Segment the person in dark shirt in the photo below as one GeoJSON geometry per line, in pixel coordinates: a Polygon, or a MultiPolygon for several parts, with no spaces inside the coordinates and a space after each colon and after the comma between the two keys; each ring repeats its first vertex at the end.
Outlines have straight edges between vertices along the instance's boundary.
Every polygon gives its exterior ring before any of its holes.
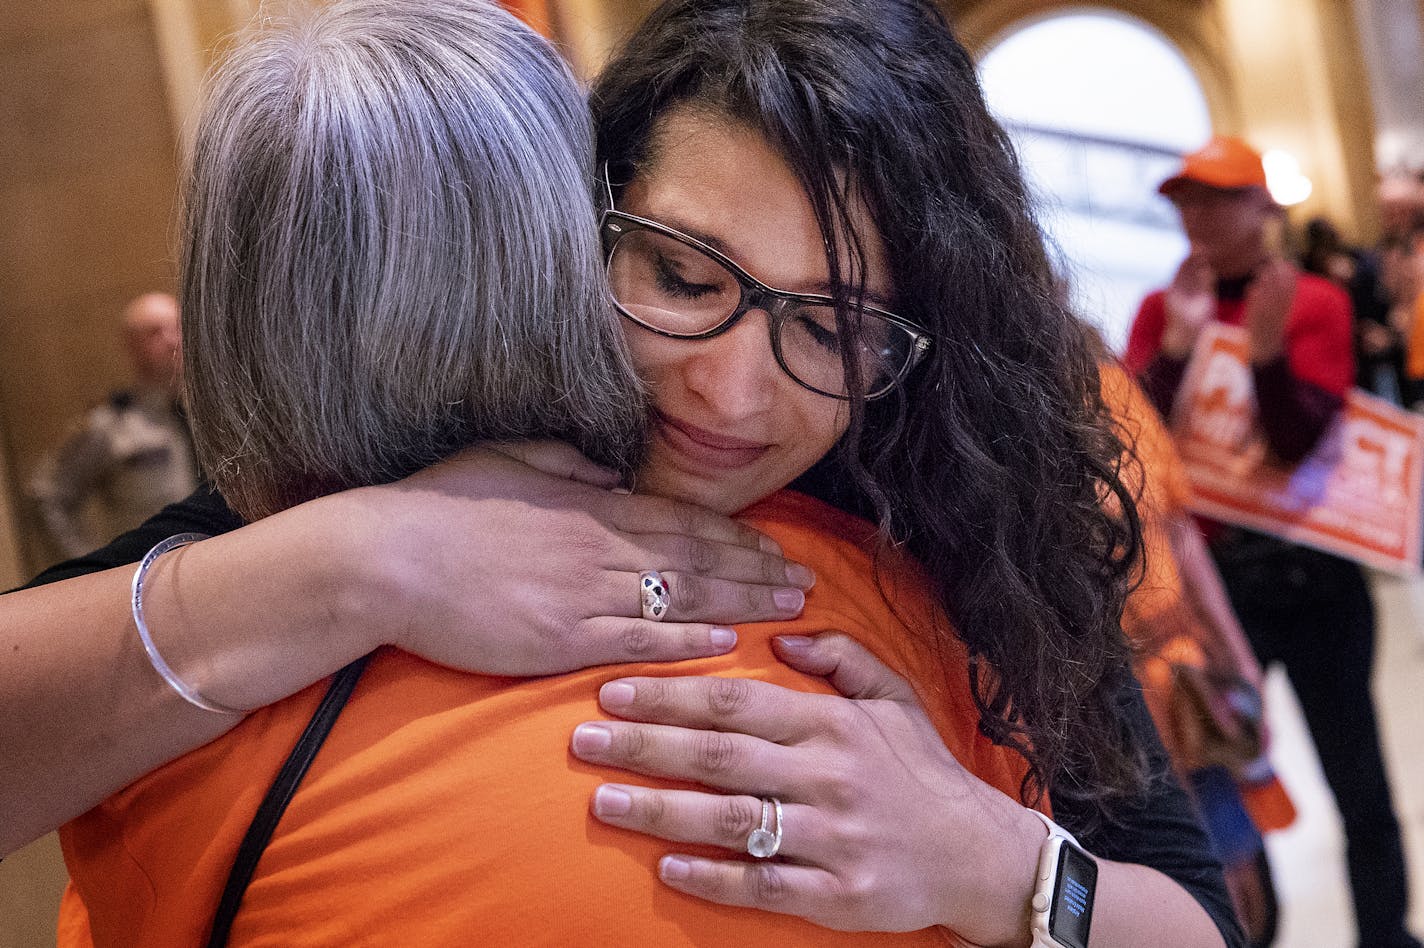
{"type": "MultiPolygon", "coordinates": [[[[1169,416],[1198,336],[1211,321],[1245,327],[1259,419],[1269,450],[1280,463],[1293,464],[1307,456],[1330,425],[1354,379],[1352,309],[1344,290],[1321,277],[1301,272],[1273,252],[1267,232],[1280,211],[1269,196],[1260,155],[1239,139],[1218,137],[1185,159],[1183,169],[1160,186],[1177,207],[1193,249],[1169,287],[1145,298],[1132,328],[1125,360],[1162,414],[1169,416]]],[[[1283,664],[1297,694],[1344,823],[1350,881],[1361,948],[1417,948],[1419,942],[1406,931],[1407,885],[1400,835],[1381,754],[1370,686],[1375,636],[1374,608],[1362,568],[1350,561],[1241,528],[1206,522],[1203,526],[1233,606],[1262,665],[1283,664]]]]}

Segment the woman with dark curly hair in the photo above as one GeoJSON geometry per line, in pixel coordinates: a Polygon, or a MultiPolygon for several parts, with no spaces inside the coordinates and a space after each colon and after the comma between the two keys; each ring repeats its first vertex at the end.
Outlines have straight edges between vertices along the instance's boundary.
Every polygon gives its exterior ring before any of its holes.
{"type": "MultiPolygon", "coordinates": [[[[1219,876],[1179,795],[1155,770],[1160,751],[1143,719],[1118,619],[1137,559],[1139,529],[1119,467],[1125,451],[1101,402],[1093,344],[1057,297],[1010,146],[985,109],[970,61],[932,5],[914,0],[674,0],[656,11],[607,70],[593,97],[607,200],[603,232],[607,273],[655,418],[636,490],[747,518],[822,572],[800,622],[743,628],[743,659],[686,668],[724,678],[651,678],[648,665],[523,683],[436,681],[434,666],[378,655],[256,873],[249,933],[307,932],[417,936],[458,916],[488,932],[525,931],[528,941],[747,942],[747,937],[826,941],[793,919],[714,910],[634,877],[656,843],[595,823],[567,825],[567,802],[591,791],[598,820],[700,846],[657,864],[668,885],[713,901],[764,908],[845,930],[913,931],[941,925],[981,944],[1085,944],[1091,919],[1094,945],[1217,945],[1235,938],[1219,876]],[[585,723],[574,732],[575,763],[543,752],[550,734],[587,716],[596,684],[604,707],[632,720],[585,723]],[[603,784],[611,764],[729,791],[603,784]],[[796,692],[811,685],[767,664],[776,632],[777,655],[860,700],[796,692]],[[464,689],[471,700],[463,751],[439,705],[464,689]],[[835,625],[866,639],[913,687],[840,636],[804,637],[835,625]],[[1096,862],[1034,810],[1047,802],[1082,835],[1096,862]],[[409,793],[413,773],[438,774],[439,794],[409,793]],[[790,484],[840,507],[776,493],[790,484]],[[758,863],[716,858],[727,847],[746,849],[758,863]],[[332,888],[341,879],[382,880],[382,887],[332,888]],[[434,853],[432,826],[450,833],[434,853]]],[[[473,483],[470,457],[395,483],[297,503],[351,484],[379,483],[403,472],[358,456],[342,481],[284,461],[282,414],[223,412],[219,393],[245,379],[257,394],[338,412],[337,391],[373,430],[404,424],[381,386],[361,393],[338,371],[285,391],[249,366],[284,361],[264,340],[232,335],[231,366],[216,360],[204,404],[217,420],[207,455],[221,488],[267,520],[266,551],[335,514],[380,532],[384,576],[341,611],[412,623],[409,638],[462,616],[439,538],[490,532],[516,550],[550,521],[471,523],[487,493],[517,498],[536,477],[501,459],[480,462],[497,476],[473,483]]],[[[110,880],[139,864],[134,883],[183,871],[201,892],[251,809],[220,812],[235,782],[250,801],[252,764],[304,724],[316,697],[305,692],[249,717],[233,734],[148,776],[70,829],[70,850],[87,847],[89,895],[114,913],[129,907],[110,880]],[[181,842],[158,830],[179,804],[194,821],[181,842]],[[126,844],[105,852],[105,835],[118,825],[126,844]]],[[[644,570],[643,643],[662,614],[726,621],[696,609],[729,590],[689,573],[658,587],[657,563],[628,562],[612,570],[588,569],[534,595],[548,608],[644,570]]],[[[205,663],[189,655],[175,677],[199,700],[232,709],[270,701],[235,660],[205,663]]],[[[740,563],[780,605],[786,598],[743,532],[694,549],[740,563]]],[[[371,224],[372,207],[355,200],[305,211],[276,201],[268,209],[304,221],[348,213],[358,234],[421,232],[371,224]]],[[[207,541],[187,549],[165,578],[171,590],[187,571],[188,602],[159,613],[178,629],[199,622],[191,593],[207,541]]],[[[205,904],[159,897],[172,932],[187,932],[205,904]]],[[[315,280],[323,261],[274,254],[296,273],[315,280]]],[[[262,250],[273,233],[242,218],[236,232],[262,250]]],[[[346,263],[369,278],[380,257],[353,255],[346,263]]],[[[209,500],[198,521],[230,528],[209,500]]],[[[310,166],[339,176],[349,157],[310,166]]]]}

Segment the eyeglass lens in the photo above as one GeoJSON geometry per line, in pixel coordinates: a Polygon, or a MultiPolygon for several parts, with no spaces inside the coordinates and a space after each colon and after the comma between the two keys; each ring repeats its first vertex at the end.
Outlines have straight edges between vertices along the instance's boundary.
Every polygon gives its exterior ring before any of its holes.
{"type": "MultiPolygon", "coordinates": [[[[664,332],[689,336],[711,331],[727,321],[743,302],[742,280],[718,260],[672,236],[641,228],[620,235],[609,256],[608,275],[615,300],[636,320],[664,332]]],[[[800,382],[827,395],[844,396],[848,389],[834,307],[778,297],[781,318],[771,320],[779,333],[778,343],[785,369],[800,382]]],[[[914,336],[909,331],[872,314],[863,315],[856,349],[862,381],[868,396],[879,394],[893,385],[914,356],[914,336]]]]}

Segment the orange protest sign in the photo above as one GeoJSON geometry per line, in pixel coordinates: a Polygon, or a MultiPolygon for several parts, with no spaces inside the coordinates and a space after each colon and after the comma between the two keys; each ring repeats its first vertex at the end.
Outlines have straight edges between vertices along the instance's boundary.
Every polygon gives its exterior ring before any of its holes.
{"type": "Polygon", "coordinates": [[[1361,391],[1352,389],[1333,423],[1308,457],[1292,467],[1272,459],[1259,425],[1245,332],[1241,328],[1213,325],[1200,340],[1174,406],[1171,428],[1191,485],[1190,509],[1206,517],[1254,529],[1396,573],[1419,571],[1421,550],[1421,496],[1424,492],[1424,419],[1361,391]]]}

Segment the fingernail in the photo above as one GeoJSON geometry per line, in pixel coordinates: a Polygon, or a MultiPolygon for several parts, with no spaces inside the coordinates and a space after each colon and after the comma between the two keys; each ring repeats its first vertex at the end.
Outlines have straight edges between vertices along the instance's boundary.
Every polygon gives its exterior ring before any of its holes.
{"type": "Polygon", "coordinates": [[[788,563],[786,569],[787,581],[806,590],[815,584],[815,573],[810,568],[798,563],[788,563]]]}
{"type": "Polygon", "coordinates": [[[611,745],[612,733],[608,728],[597,725],[584,724],[577,727],[573,735],[572,747],[575,752],[581,755],[586,754],[599,754],[607,751],[611,745]]]}
{"type": "Polygon", "coordinates": [[[616,681],[604,684],[600,690],[600,704],[605,708],[611,710],[625,708],[633,703],[636,693],[635,685],[621,681],[616,681]]]}
{"type": "Polygon", "coordinates": [[[782,555],[783,551],[782,547],[775,541],[769,537],[762,535],[759,540],[761,550],[765,552],[777,555],[782,555]]]}
{"type": "Polygon", "coordinates": [[[616,486],[610,489],[611,493],[623,495],[630,495],[634,492],[629,487],[620,485],[621,486],[616,486]]]}
{"type": "Polygon", "coordinates": [[[594,811],[597,816],[604,817],[616,817],[623,816],[630,812],[632,801],[631,795],[625,791],[608,785],[602,785],[595,790],[594,801],[594,811]]]}
{"type": "Polygon", "coordinates": [[[691,863],[683,857],[675,856],[668,856],[660,860],[659,867],[660,878],[668,882],[677,882],[684,881],[690,876],[692,868],[691,863]]]}
{"type": "Polygon", "coordinates": [[[776,640],[782,647],[792,651],[804,651],[812,647],[814,641],[811,637],[791,635],[785,635],[781,636],[777,636],[776,640]]]}
{"type": "Polygon", "coordinates": [[[799,613],[804,606],[805,596],[801,589],[778,589],[773,594],[773,599],[778,609],[790,613],[799,613]]]}
{"type": "Polygon", "coordinates": [[[714,648],[721,650],[728,650],[735,646],[737,639],[737,633],[730,628],[714,627],[709,634],[710,641],[714,648]]]}

